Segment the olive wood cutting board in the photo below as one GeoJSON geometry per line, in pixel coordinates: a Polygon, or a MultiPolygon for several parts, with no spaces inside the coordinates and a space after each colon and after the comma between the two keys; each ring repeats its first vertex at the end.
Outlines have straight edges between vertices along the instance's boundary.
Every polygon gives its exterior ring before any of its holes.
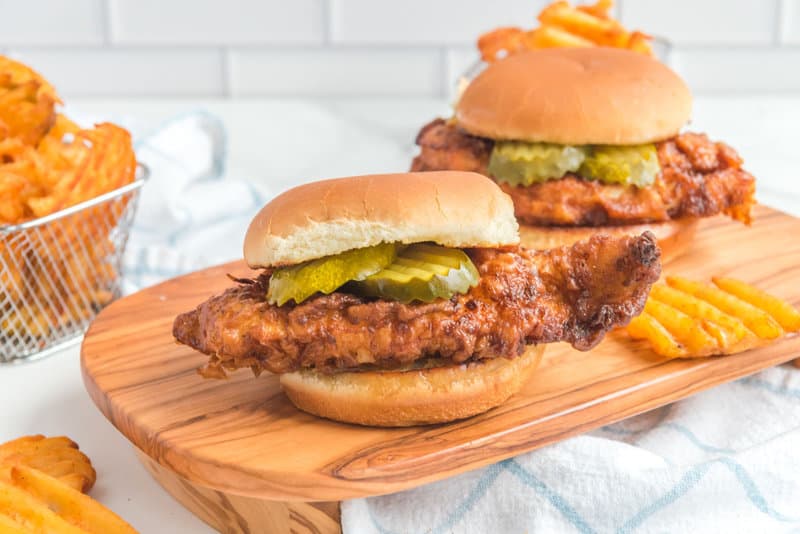
{"type": "MultiPolygon", "coordinates": [[[[645,342],[631,340],[622,330],[611,334],[591,352],[577,352],[564,343],[548,346],[539,370],[519,394],[492,411],[457,423],[397,429],[368,428],[328,421],[298,411],[281,392],[277,377],[266,373],[255,379],[248,369],[235,372],[226,380],[206,380],[195,373],[207,357],[173,341],[171,330],[173,318],[233,284],[225,274],[246,276],[250,273],[242,262],[234,262],[177,278],[119,300],[105,309],[89,329],[82,347],[82,368],[85,385],[97,407],[138,449],[143,463],[167,490],[206,521],[224,532],[245,532],[249,521],[273,525],[272,531],[335,532],[338,528],[338,500],[400,491],[468,471],[655,408],[697,392],[800,356],[800,337],[788,337],[773,344],[736,355],[693,360],[665,360],[652,353],[645,342]]],[[[664,272],[706,281],[713,275],[733,276],[800,305],[800,220],[765,207],[757,207],[751,228],[720,217],[702,221],[690,250],[665,267],[664,272]]]]}

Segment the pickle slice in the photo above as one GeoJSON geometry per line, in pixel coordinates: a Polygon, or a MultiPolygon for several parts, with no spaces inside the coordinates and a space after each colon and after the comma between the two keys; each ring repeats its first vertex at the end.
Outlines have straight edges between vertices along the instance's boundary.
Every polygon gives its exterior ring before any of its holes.
{"type": "Polygon", "coordinates": [[[505,182],[517,186],[528,186],[533,184],[561,178],[569,172],[574,172],[579,169],[588,151],[587,147],[541,143],[529,143],[517,141],[501,141],[496,143],[490,157],[488,172],[498,181],[505,182]]]}
{"type": "Polygon", "coordinates": [[[583,162],[578,172],[583,178],[596,180],[610,184],[634,185],[640,187],[652,185],[660,170],[656,148],[652,143],[643,145],[619,146],[608,145],[593,146],[590,153],[583,162]]]}
{"type": "Polygon", "coordinates": [[[352,250],[289,267],[276,269],[270,278],[267,296],[268,303],[280,306],[291,300],[299,304],[317,292],[329,294],[348,282],[362,280],[388,266],[395,260],[399,246],[393,243],[383,243],[375,246],[352,250]]]}
{"type": "Polygon", "coordinates": [[[448,299],[457,294],[463,294],[478,283],[479,274],[475,266],[463,251],[430,244],[413,244],[399,252],[394,262],[382,270],[367,277],[362,281],[353,283],[348,286],[355,293],[365,296],[379,297],[407,303],[415,301],[429,302],[439,299],[448,299]]]}

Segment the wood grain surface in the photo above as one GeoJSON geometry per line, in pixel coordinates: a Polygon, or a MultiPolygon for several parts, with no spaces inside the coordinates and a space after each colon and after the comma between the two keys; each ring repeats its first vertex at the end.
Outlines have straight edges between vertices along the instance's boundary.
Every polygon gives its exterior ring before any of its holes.
{"type": "MultiPolygon", "coordinates": [[[[280,501],[330,501],[395,492],[474,469],[649,410],[691,394],[800,356],[800,338],[793,337],[738,355],[698,360],[663,360],[653,354],[643,342],[633,342],[621,331],[607,337],[596,349],[582,354],[561,343],[547,348],[540,370],[521,392],[499,408],[467,420],[444,425],[398,429],[363,428],[316,418],[296,410],[281,392],[276,377],[268,374],[255,379],[248,370],[236,372],[227,380],[204,380],[195,371],[207,357],[174,342],[171,333],[172,318],[232,284],[224,274],[247,275],[244,264],[232,263],[174,279],[118,301],[103,311],[91,327],[82,346],[82,369],[87,390],[100,410],[133,444],[160,465],[191,483],[231,494],[280,501]]],[[[754,224],[749,228],[719,217],[702,222],[693,247],[664,270],[706,281],[713,275],[734,276],[800,305],[800,220],[762,207],[756,210],[754,224]]]]}
{"type": "Polygon", "coordinates": [[[223,534],[248,534],[260,532],[302,534],[341,534],[340,513],[340,502],[286,502],[272,501],[224,493],[190,483],[156,462],[142,452],[137,450],[138,457],[149,473],[178,501],[202,520],[223,534]]]}

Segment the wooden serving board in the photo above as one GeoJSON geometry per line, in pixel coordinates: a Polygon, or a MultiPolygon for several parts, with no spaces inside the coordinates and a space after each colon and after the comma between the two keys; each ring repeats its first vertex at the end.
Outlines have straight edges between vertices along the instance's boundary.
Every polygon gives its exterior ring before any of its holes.
{"type": "MultiPolygon", "coordinates": [[[[276,376],[267,374],[255,379],[247,369],[235,373],[227,380],[204,380],[194,371],[205,363],[207,357],[174,342],[171,334],[172,318],[232,284],[224,274],[248,275],[245,265],[235,262],[174,279],[117,301],[103,311],[88,331],[82,349],[82,368],[86,388],[99,409],[142,452],[148,469],[179,499],[220,530],[237,533],[236,521],[227,515],[261,501],[280,508],[284,524],[309,532],[329,530],[337,516],[334,507],[323,503],[304,505],[298,501],[339,501],[345,499],[396,492],[474,469],[649,410],[699,391],[799,357],[800,337],[787,338],[768,346],[737,355],[696,360],[665,360],[654,355],[643,342],[633,342],[622,331],[610,335],[593,351],[581,353],[562,343],[548,347],[540,369],[522,391],[496,410],[459,422],[436,426],[395,429],[368,428],[326,421],[300,412],[282,395],[276,376]],[[327,528],[307,514],[327,517],[327,528]]],[[[713,275],[734,276],[800,305],[800,220],[760,206],[750,228],[720,217],[701,222],[693,247],[664,270],[705,281],[713,275]]],[[[237,515],[239,522],[246,521],[246,513],[237,515]]]]}

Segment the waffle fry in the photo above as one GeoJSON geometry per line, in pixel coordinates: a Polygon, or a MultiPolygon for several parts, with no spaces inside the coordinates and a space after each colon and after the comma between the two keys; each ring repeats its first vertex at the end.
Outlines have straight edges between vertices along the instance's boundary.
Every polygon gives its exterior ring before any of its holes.
{"type": "Polygon", "coordinates": [[[777,321],[784,330],[791,332],[800,330],[800,312],[793,307],[788,303],[735,279],[714,277],[712,280],[714,284],[724,291],[756,307],[766,311],[777,321]]]}
{"type": "Polygon", "coordinates": [[[491,62],[503,57],[525,50],[558,47],[586,47],[601,46],[622,48],[645,54],[652,55],[651,37],[639,31],[628,31],[616,20],[611,17],[610,12],[613,6],[613,0],[599,0],[594,4],[573,7],[567,0],[556,0],[544,8],[537,17],[540,23],[539,27],[528,30],[515,27],[504,27],[482,34],[478,40],[478,48],[484,61],[491,62]]]}
{"type": "Polygon", "coordinates": [[[50,96],[55,103],[61,103],[61,99],[58,96],[53,86],[37,72],[28,66],[5,56],[0,56],[0,72],[6,73],[11,77],[11,81],[17,84],[26,83],[30,81],[35,81],[39,86],[39,93],[50,96]]]}
{"type": "Polygon", "coordinates": [[[136,534],[135,530],[118,516],[93,499],[38,470],[23,466],[14,466],[11,472],[11,477],[13,486],[27,493],[43,504],[45,508],[55,510],[58,516],[70,525],[77,527],[79,532],[93,534],[113,533],[118,534],[136,534]]]}
{"type": "Polygon", "coordinates": [[[55,437],[47,438],[41,435],[22,437],[0,445],[0,478],[8,478],[8,474],[12,465],[22,465],[32,467],[60,480],[77,491],[88,492],[94,484],[96,479],[96,473],[89,458],[79,450],[78,445],[66,437],[55,437]]]}
{"type": "Polygon", "coordinates": [[[688,294],[693,295],[704,300],[724,313],[740,318],[747,328],[753,332],[759,339],[773,339],[778,337],[784,332],[779,324],[766,312],[734,296],[712,286],[706,285],[679,277],[668,277],[667,282],[669,286],[688,294]]]}
{"type": "Polygon", "coordinates": [[[24,532],[42,532],[64,534],[84,534],[83,530],[69,523],[49,508],[46,503],[40,501],[33,496],[9,483],[0,480],[0,515],[24,532]]]}
{"type": "Polygon", "coordinates": [[[81,452],[73,441],[65,437],[46,438],[40,435],[22,437],[0,445],[0,532],[12,534],[16,533],[44,532],[57,534],[132,533],[137,532],[112,512],[84,494],[94,485],[96,475],[90,460],[81,452]]]}
{"type": "Polygon", "coordinates": [[[716,287],[696,282],[680,277],[667,277],[666,284],[654,285],[642,314],[631,321],[627,328],[628,335],[636,339],[645,339],[649,341],[655,353],[668,358],[694,358],[732,354],[765,344],[783,335],[800,331],[800,312],[788,303],[743,282],[728,278],[712,278],[716,287]]]}
{"type": "Polygon", "coordinates": [[[0,513],[0,532],[3,532],[5,534],[28,534],[31,532],[25,529],[23,525],[15,521],[10,517],[7,516],[0,513]]]}
{"type": "MultiPolygon", "coordinates": [[[[98,124],[94,128],[82,129],[57,110],[60,100],[50,84],[30,67],[0,55],[0,226],[15,225],[38,219],[112,191],[134,181],[136,174],[136,162],[130,135],[126,130],[109,123],[98,124]]],[[[29,240],[19,238],[20,233],[0,233],[0,338],[5,344],[21,343],[34,346],[54,337],[62,328],[68,329],[83,324],[114,297],[108,289],[118,278],[119,262],[115,257],[116,250],[95,244],[111,243],[110,236],[126,206],[104,204],[65,219],[54,220],[45,239],[29,240]]]]}

